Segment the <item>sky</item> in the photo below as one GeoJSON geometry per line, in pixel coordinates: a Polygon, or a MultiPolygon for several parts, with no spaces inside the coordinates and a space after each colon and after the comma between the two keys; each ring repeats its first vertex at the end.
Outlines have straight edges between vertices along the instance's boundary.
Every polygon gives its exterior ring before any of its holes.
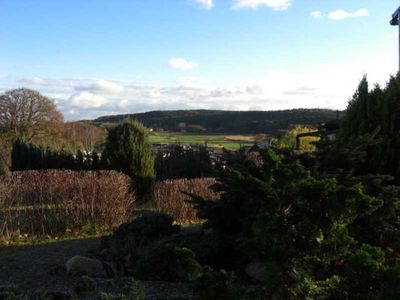
{"type": "Polygon", "coordinates": [[[298,108],[316,108],[345,109],[361,78],[366,74],[372,86],[376,83],[383,86],[398,70],[398,28],[389,25],[391,15],[400,5],[400,0],[113,0],[0,0],[0,92],[21,87],[34,89],[53,99],[67,120],[92,119],[103,115],[133,113],[155,110],[195,109],[250,110],[274,110],[298,108]]]}

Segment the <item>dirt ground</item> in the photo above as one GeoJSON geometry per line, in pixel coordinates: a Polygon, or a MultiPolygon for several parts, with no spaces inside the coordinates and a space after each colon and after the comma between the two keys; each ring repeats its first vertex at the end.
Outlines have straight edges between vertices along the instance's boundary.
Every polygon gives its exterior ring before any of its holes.
{"type": "MultiPolygon", "coordinates": [[[[90,238],[88,239],[82,239],[65,241],[43,245],[20,247],[10,247],[0,248],[0,286],[5,285],[17,285],[22,294],[26,295],[30,295],[39,290],[45,290],[55,292],[68,292],[74,294],[74,289],[79,278],[70,276],[65,271],[64,266],[67,260],[76,255],[90,256],[94,254],[99,245],[100,238],[90,238]]],[[[186,299],[191,299],[191,288],[187,284],[158,282],[141,282],[143,286],[147,299],[173,299],[179,297],[186,299]]]]}

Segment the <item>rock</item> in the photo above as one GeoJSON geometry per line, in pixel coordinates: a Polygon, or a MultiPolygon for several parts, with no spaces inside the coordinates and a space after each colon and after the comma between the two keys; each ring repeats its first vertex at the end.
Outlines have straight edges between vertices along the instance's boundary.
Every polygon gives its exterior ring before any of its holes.
{"type": "Polygon", "coordinates": [[[107,274],[102,262],[99,260],[81,256],[75,256],[67,261],[66,266],[67,273],[74,276],[81,275],[85,275],[97,277],[106,277],[107,274]]]}
{"type": "Polygon", "coordinates": [[[253,278],[253,279],[257,281],[264,282],[267,280],[267,272],[265,263],[261,261],[257,260],[255,260],[248,264],[245,269],[246,274],[253,278]]]}

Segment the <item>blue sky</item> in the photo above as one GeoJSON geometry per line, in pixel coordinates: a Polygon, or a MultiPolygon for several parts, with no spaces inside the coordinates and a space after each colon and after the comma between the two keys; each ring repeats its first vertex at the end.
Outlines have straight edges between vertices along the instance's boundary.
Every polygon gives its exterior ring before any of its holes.
{"type": "Polygon", "coordinates": [[[0,0],[0,92],[17,87],[33,88],[54,99],[67,120],[96,117],[100,115],[166,109],[193,109],[197,108],[243,110],[270,110],[305,107],[344,109],[363,74],[368,74],[370,81],[384,84],[398,69],[398,29],[389,25],[390,15],[400,4],[398,0],[195,0],[0,0]]]}

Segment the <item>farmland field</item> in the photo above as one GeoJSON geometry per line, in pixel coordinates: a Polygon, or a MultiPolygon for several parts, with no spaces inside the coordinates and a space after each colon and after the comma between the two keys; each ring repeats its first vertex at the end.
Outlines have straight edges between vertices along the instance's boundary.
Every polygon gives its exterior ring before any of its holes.
{"type": "Polygon", "coordinates": [[[217,147],[221,148],[223,147],[230,150],[236,150],[243,146],[250,146],[254,144],[254,141],[259,140],[263,136],[255,135],[221,135],[193,134],[171,133],[152,133],[150,136],[150,142],[154,144],[155,143],[177,144],[188,145],[202,145],[206,144],[210,147],[217,147]]]}

